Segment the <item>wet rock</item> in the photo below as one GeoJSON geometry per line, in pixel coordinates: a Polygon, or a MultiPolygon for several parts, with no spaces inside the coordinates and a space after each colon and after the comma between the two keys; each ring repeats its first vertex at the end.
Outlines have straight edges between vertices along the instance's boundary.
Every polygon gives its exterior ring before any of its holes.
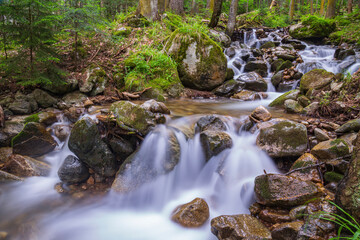
{"type": "Polygon", "coordinates": [[[245,83],[234,80],[230,80],[228,81],[227,81],[223,84],[215,89],[213,92],[215,95],[220,96],[229,97],[241,91],[242,91],[245,86],[245,83]]]}
{"type": "Polygon", "coordinates": [[[320,160],[325,161],[332,160],[330,159],[342,158],[348,156],[350,152],[347,142],[341,139],[337,139],[335,140],[329,140],[321,142],[311,149],[311,153],[315,156],[320,160]]]}
{"type": "Polygon", "coordinates": [[[335,58],[339,60],[344,60],[346,57],[355,55],[355,51],[352,49],[342,49],[338,48],[335,52],[334,54],[334,58],[335,58]]]}
{"type": "Polygon", "coordinates": [[[140,106],[136,104],[132,103],[128,101],[120,101],[112,104],[110,108],[111,113],[116,117],[116,121],[119,127],[129,131],[137,131],[145,136],[156,124],[156,119],[154,115],[140,106]]]}
{"type": "Polygon", "coordinates": [[[330,139],[330,138],[327,133],[323,130],[318,128],[316,128],[315,127],[314,132],[316,138],[319,142],[324,141],[326,141],[330,139]]]}
{"type": "Polygon", "coordinates": [[[305,168],[307,169],[304,169],[297,171],[292,172],[289,176],[296,177],[304,181],[311,181],[317,183],[321,183],[321,177],[319,173],[318,167],[316,167],[318,163],[318,159],[316,157],[309,153],[305,153],[298,159],[294,162],[289,171],[293,171],[293,170],[301,168],[305,168]],[[309,167],[311,166],[315,166],[314,167],[310,168],[305,167],[309,167]]]}
{"type": "Polygon", "coordinates": [[[266,93],[250,91],[246,90],[242,90],[242,91],[230,97],[233,99],[238,99],[242,101],[251,101],[265,99],[269,96],[266,93]]]}
{"type": "Polygon", "coordinates": [[[255,194],[257,202],[264,205],[269,206],[273,206],[292,207],[297,206],[303,204],[313,198],[318,197],[322,195],[318,188],[314,183],[289,176],[286,176],[278,174],[267,174],[256,177],[255,182],[255,194]]]}
{"type": "Polygon", "coordinates": [[[292,240],[297,239],[298,232],[299,232],[304,223],[303,221],[294,221],[296,222],[282,223],[274,225],[273,226],[271,233],[273,239],[280,240],[292,240]]]}
{"type": "Polygon", "coordinates": [[[44,126],[39,123],[31,122],[27,123],[22,131],[12,139],[13,153],[23,155],[34,157],[43,155],[50,152],[55,149],[57,144],[49,132],[47,132],[44,126]]]}
{"type": "Polygon", "coordinates": [[[0,147],[4,147],[12,145],[11,144],[11,139],[21,132],[21,131],[24,127],[23,119],[13,119],[10,121],[6,121],[5,124],[4,128],[0,129],[0,147]]]}
{"type": "Polygon", "coordinates": [[[23,181],[23,179],[19,177],[14,175],[1,170],[0,171],[0,183],[8,182],[19,181],[23,181]]]}
{"type": "Polygon", "coordinates": [[[298,101],[290,99],[286,99],[288,100],[285,100],[284,104],[285,110],[287,113],[301,113],[303,111],[303,107],[298,103],[298,101]]]}
{"type": "Polygon", "coordinates": [[[70,134],[70,128],[68,126],[64,125],[57,125],[55,126],[54,127],[54,135],[61,141],[65,141],[70,134]]]}
{"type": "Polygon", "coordinates": [[[322,69],[315,69],[303,75],[300,82],[300,89],[302,92],[306,92],[311,89],[318,90],[323,88],[330,84],[335,78],[335,75],[332,73],[322,69]]]}
{"type": "Polygon", "coordinates": [[[292,220],[295,220],[302,219],[307,216],[307,207],[306,205],[303,205],[295,207],[290,210],[289,215],[292,220]]]}
{"type": "Polygon", "coordinates": [[[153,113],[159,113],[166,114],[170,114],[170,110],[168,109],[164,103],[156,101],[157,100],[152,99],[145,102],[141,105],[141,107],[153,113]]]}
{"type": "Polygon", "coordinates": [[[84,94],[77,91],[78,92],[73,92],[66,94],[63,98],[64,104],[65,102],[66,107],[70,107],[72,105],[78,105],[83,104],[81,103],[87,99],[87,96],[84,94]]]}
{"type": "Polygon", "coordinates": [[[18,177],[44,176],[48,175],[50,171],[50,167],[48,164],[39,161],[30,157],[14,154],[10,156],[1,169],[2,170],[18,177]]]}
{"type": "Polygon", "coordinates": [[[12,154],[12,148],[10,147],[4,147],[0,148],[0,164],[5,163],[7,160],[12,154]]]}
{"type": "Polygon", "coordinates": [[[89,171],[85,164],[83,163],[77,158],[74,156],[70,155],[65,158],[65,159],[58,171],[58,175],[61,181],[67,184],[74,184],[84,182],[88,179],[89,175],[89,171]]]}
{"type": "Polygon", "coordinates": [[[45,108],[51,107],[57,103],[58,101],[57,99],[51,96],[51,95],[44,91],[40,89],[35,89],[32,93],[32,94],[35,99],[37,103],[40,107],[45,108]]]}
{"type": "Polygon", "coordinates": [[[273,87],[277,87],[283,80],[283,71],[280,71],[278,72],[272,76],[271,81],[271,83],[275,86],[273,87]]]}
{"type": "Polygon", "coordinates": [[[249,119],[255,120],[255,122],[261,121],[266,122],[264,121],[269,121],[271,118],[272,117],[270,112],[264,107],[263,106],[259,106],[251,113],[250,117],[252,117],[249,119]]]}
{"type": "Polygon", "coordinates": [[[267,90],[267,84],[266,82],[261,76],[254,72],[249,73],[242,74],[235,80],[237,81],[245,83],[245,89],[260,92],[266,92],[267,90]]]}
{"type": "MultiPolygon", "coordinates": [[[[290,62],[291,66],[292,64],[291,62],[295,60],[296,60],[297,56],[285,51],[277,51],[279,52],[275,52],[275,54],[278,58],[282,59],[287,62],[290,62]]],[[[288,63],[287,63],[288,65],[290,64],[288,63]]]]}
{"type": "Polygon", "coordinates": [[[271,71],[275,72],[281,65],[281,64],[285,61],[281,59],[278,59],[274,60],[271,64],[271,71]]]}
{"type": "Polygon", "coordinates": [[[284,120],[276,123],[274,125],[266,127],[260,129],[260,132],[257,138],[257,144],[260,148],[268,153],[272,157],[291,157],[300,156],[306,151],[308,139],[307,138],[307,130],[305,125],[288,120],[284,120]]]}
{"type": "Polygon", "coordinates": [[[296,100],[298,97],[300,93],[300,91],[296,89],[294,90],[292,90],[283,94],[277,98],[269,104],[270,107],[274,107],[283,106],[284,102],[288,99],[291,99],[296,100]]]}
{"type": "Polygon", "coordinates": [[[217,131],[207,130],[200,133],[200,141],[205,153],[206,159],[209,159],[208,160],[212,157],[217,155],[224,150],[228,148],[231,148],[233,144],[231,137],[226,133],[221,131],[217,131]]]}
{"type": "Polygon", "coordinates": [[[86,70],[86,76],[84,80],[80,82],[79,83],[79,88],[80,92],[87,93],[89,93],[92,97],[101,93],[105,90],[105,86],[107,82],[107,79],[105,71],[102,68],[98,67],[91,67],[86,70]]]}
{"type": "Polygon", "coordinates": [[[261,49],[255,49],[257,48],[251,50],[251,51],[254,57],[259,57],[263,56],[264,53],[263,52],[261,49]]]}
{"type": "Polygon", "coordinates": [[[221,43],[222,46],[225,47],[229,47],[231,43],[231,38],[223,32],[214,30],[215,29],[210,29],[209,32],[210,38],[211,38],[215,41],[221,43]]]}
{"type": "Polygon", "coordinates": [[[86,117],[76,122],[71,132],[68,145],[70,150],[83,162],[86,164],[98,174],[101,176],[105,176],[107,177],[115,175],[116,171],[116,165],[115,158],[113,154],[109,148],[102,139],[95,121],[90,118],[86,117]]]}
{"type": "Polygon", "coordinates": [[[342,125],[340,125],[342,126],[334,131],[338,134],[343,134],[349,132],[358,132],[360,129],[360,119],[353,119],[355,120],[351,120],[342,125]]]}
{"type": "Polygon", "coordinates": [[[298,97],[298,99],[297,99],[299,103],[300,103],[302,107],[307,107],[310,103],[311,105],[311,102],[307,97],[302,95],[303,96],[298,97]]]}
{"type": "Polygon", "coordinates": [[[53,112],[42,112],[37,115],[37,116],[39,120],[38,122],[43,124],[47,126],[51,125],[56,122],[57,122],[57,115],[53,112]]]}
{"type": "Polygon", "coordinates": [[[289,212],[285,210],[279,210],[268,208],[266,208],[262,210],[261,211],[259,214],[259,219],[260,219],[269,223],[275,224],[278,223],[283,222],[287,222],[291,221],[291,219],[289,215],[289,212]]]}
{"type": "Polygon", "coordinates": [[[241,70],[242,64],[240,60],[239,59],[235,59],[232,64],[233,66],[239,70],[241,70]]]}
{"type": "Polygon", "coordinates": [[[229,57],[230,58],[234,57],[236,54],[235,48],[233,47],[229,47],[231,48],[227,48],[225,51],[225,55],[229,57]]]}
{"type": "Polygon", "coordinates": [[[178,206],[173,212],[171,217],[172,221],[176,222],[184,227],[193,228],[199,227],[205,224],[209,217],[209,209],[208,205],[205,200],[204,200],[200,198],[197,198],[192,201],[188,203],[178,206]]]}
{"type": "Polygon", "coordinates": [[[252,72],[254,71],[260,75],[260,76],[265,77],[267,74],[267,66],[265,62],[260,60],[255,60],[257,61],[251,61],[247,63],[246,64],[244,70],[246,72],[252,72]]]}
{"type": "Polygon", "coordinates": [[[195,132],[202,132],[207,130],[214,131],[224,131],[226,130],[226,126],[225,124],[218,116],[214,115],[206,115],[208,116],[201,117],[196,123],[195,128],[195,132]]]}
{"type": "Polygon", "coordinates": [[[181,82],[187,87],[199,90],[212,90],[223,83],[225,81],[227,66],[227,60],[221,48],[205,34],[191,33],[183,33],[176,29],[171,35],[165,45],[165,50],[177,64],[178,71],[181,82]]]}
{"type": "Polygon", "coordinates": [[[238,239],[244,239],[261,240],[272,239],[270,231],[256,218],[249,215],[243,214],[238,215],[224,215],[211,219],[211,231],[219,240],[238,239]]]}
{"type": "Polygon", "coordinates": [[[109,142],[111,148],[114,153],[122,159],[126,159],[128,157],[135,151],[135,149],[132,143],[120,137],[113,137],[109,142]]]}
{"type": "Polygon", "coordinates": [[[146,148],[142,147],[140,150],[135,152],[131,155],[122,163],[113,183],[112,190],[117,192],[126,193],[136,189],[147,183],[154,181],[158,177],[168,173],[173,170],[180,160],[180,146],[175,134],[171,131],[162,131],[153,131],[150,136],[153,145],[146,148]],[[167,151],[157,159],[152,156],[158,155],[157,148],[152,147],[158,141],[162,141],[163,147],[167,151]]]}
{"type": "Polygon", "coordinates": [[[294,87],[294,82],[283,82],[279,84],[277,88],[277,91],[280,92],[286,92],[292,90],[294,87]]]}
{"type": "Polygon", "coordinates": [[[260,46],[260,49],[275,48],[275,43],[271,41],[269,41],[265,43],[260,46]]]}
{"type": "Polygon", "coordinates": [[[296,239],[299,240],[320,239],[330,239],[330,238],[329,234],[333,232],[335,229],[335,224],[331,222],[319,219],[313,218],[309,218],[309,219],[301,228],[296,239]]]}
{"type": "Polygon", "coordinates": [[[293,66],[291,61],[287,60],[286,61],[280,64],[276,70],[277,71],[279,71],[291,68],[293,66]]]}

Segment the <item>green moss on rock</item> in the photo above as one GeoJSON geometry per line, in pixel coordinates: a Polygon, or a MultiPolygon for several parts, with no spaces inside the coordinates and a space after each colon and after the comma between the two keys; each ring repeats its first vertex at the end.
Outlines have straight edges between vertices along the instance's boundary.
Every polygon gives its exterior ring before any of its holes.
{"type": "Polygon", "coordinates": [[[295,89],[293,90],[292,90],[283,94],[274,100],[269,104],[269,107],[276,107],[283,106],[285,101],[288,99],[291,99],[296,100],[301,91],[295,89]]]}
{"type": "Polygon", "coordinates": [[[301,39],[322,38],[327,37],[336,29],[336,25],[334,21],[327,19],[321,18],[314,16],[309,16],[300,23],[296,25],[291,26],[289,31],[290,35],[294,38],[301,39]]]}
{"type": "Polygon", "coordinates": [[[334,182],[338,183],[339,182],[343,179],[344,175],[331,171],[333,172],[326,172],[324,175],[324,179],[329,182],[334,182]]]}

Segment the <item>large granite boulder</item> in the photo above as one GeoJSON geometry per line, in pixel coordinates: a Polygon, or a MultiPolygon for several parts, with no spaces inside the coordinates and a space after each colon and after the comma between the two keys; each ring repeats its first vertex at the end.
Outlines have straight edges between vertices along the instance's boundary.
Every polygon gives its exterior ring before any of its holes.
{"type": "Polygon", "coordinates": [[[57,144],[49,132],[47,132],[44,126],[39,123],[31,122],[26,124],[22,131],[12,139],[13,153],[23,155],[34,157],[43,155],[50,152],[55,149],[57,144]]]}
{"type": "Polygon", "coordinates": [[[318,90],[323,88],[329,85],[334,79],[335,81],[335,74],[334,74],[323,69],[314,69],[304,74],[300,81],[300,90],[304,93],[311,89],[318,90]]]}
{"type": "Polygon", "coordinates": [[[272,239],[270,231],[256,218],[252,216],[244,214],[238,215],[224,215],[216,217],[211,220],[211,232],[220,240],[240,239],[263,240],[268,240],[272,239]]]}
{"type": "Polygon", "coordinates": [[[128,101],[120,101],[112,104],[110,108],[111,113],[115,116],[117,123],[119,127],[129,131],[137,131],[145,136],[155,125],[156,121],[155,115],[138,105],[128,101]]]}
{"type": "Polygon", "coordinates": [[[298,178],[277,174],[267,174],[256,177],[255,182],[255,194],[257,202],[264,205],[269,206],[294,207],[303,204],[308,201],[314,198],[321,196],[322,194],[317,186],[313,183],[308,181],[304,181],[298,178]]]}
{"type": "Polygon", "coordinates": [[[200,198],[197,198],[192,201],[188,203],[178,206],[173,212],[171,218],[173,221],[185,227],[194,228],[199,227],[205,224],[205,223],[208,219],[210,214],[208,205],[205,200],[200,198]]]}
{"type": "Polygon", "coordinates": [[[86,71],[86,76],[83,80],[79,82],[79,86],[80,92],[87,93],[93,96],[97,95],[101,93],[105,90],[105,88],[107,81],[107,77],[105,71],[100,67],[89,67],[86,71]]]}
{"type": "Polygon", "coordinates": [[[177,29],[169,38],[165,45],[165,50],[176,62],[180,79],[184,85],[184,86],[200,90],[212,90],[223,83],[225,80],[227,68],[227,60],[220,46],[219,46],[207,36],[205,34],[195,31],[184,31],[184,29],[177,29]]]}
{"type": "Polygon", "coordinates": [[[115,157],[108,146],[102,139],[99,131],[95,121],[90,118],[86,117],[76,122],[71,132],[68,145],[70,150],[83,162],[92,169],[98,174],[102,176],[109,177],[115,175],[117,169],[115,157]]]}
{"type": "Polygon", "coordinates": [[[307,130],[305,125],[288,120],[286,120],[277,122],[272,125],[260,129],[260,132],[257,138],[257,144],[260,148],[268,153],[272,157],[294,157],[301,156],[307,149],[307,145],[308,141],[307,136],[307,130]]]}

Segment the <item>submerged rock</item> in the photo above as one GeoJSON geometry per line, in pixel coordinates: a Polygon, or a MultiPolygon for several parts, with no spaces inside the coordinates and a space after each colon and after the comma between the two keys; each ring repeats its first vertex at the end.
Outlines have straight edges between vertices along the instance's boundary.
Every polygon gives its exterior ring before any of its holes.
{"type": "Polygon", "coordinates": [[[23,179],[19,177],[14,175],[1,170],[0,171],[0,183],[18,181],[23,181],[23,179]]]}
{"type": "Polygon", "coordinates": [[[308,181],[304,181],[298,178],[276,174],[267,174],[256,177],[255,182],[255,194],[257,202],[264,205],[269,206],[275,206],[290,207],[297,206],[303,204],[311,199],[321,196],[322,194],[314,183],[308,181]]]}
{"type": "Polygon", "coordinates": [[[240,239],[263,240],[268,240],[272,239],[270,231],[256,218],[249,215],[243,214],[238,215],[224,215],[211,219],[211,232],[220,240],[240,239]]]}
{"type": "Polygon", "coordinates": [[[307,134],[307,130],[305,125],[288,120],[284,120],[267,127],[261,128],[259,134],[257,138],[257,144],[260,148],[268,153],[272,157],[290,157],[301,156],[307,149],[307,141],[308,143],[307,134]]]}
{"type": "Polygon", "coordinates": [[[178,65],[178,71],[180,79],[185,86],[200,90],[211,90],[220,85],[225,81],[227,66],[227,60],[221,48],[205,34],[197,32],[193,32],[183,33],[178,29],[171,35],[165,45],[166,52],[173,58],[178,65]]]}
{"type": "Polygon", "coordinates": [[[44,126],[39,123],[31,122],[27,123],[22,131],[12,139],[13,153],[23,155],[34,157],[43,155],[50,152],[55,149],[57,144],[49,132],[47,132],[44,126]]]}
{"type": "Polygon", "coordinates": [[[178,206],[173,212],[171,218],[173,221],[183,226],[184,227],[194,228],[199,227],[205,224],[209,217],[209,209],[208,205],[205,200],[204,200],[200,198],[197,198],[192,201],[188,203],[178,206]]]}
{"type": "Polygon", "coordinates": [[[116,166],[115,156],[113,154],[110,149],[102,139],[95,121],[90,118],[86,117],[76,122],[71,132],[68,145],[70,150],[83,162],[88,166],[93,169],[96,173],[102,176],[109,177],[115,175],[117,169],[116,166]]]}
{"type": "Polygon", "coordinates": [[[200,141],[203,148],[204,149],[206,158],[209,159],[212,157],[217,155],[224,150],[228,148],[231,148],[233,144],[231,137],[226,133],[221,131],[217,131],[207,130],[200,133],[200,141]]]}
{"type": "Polygon", "coordinates": [[[74,184],[83,182],[87,180],[89,176],[89,172],[87,167],[77,158],[74,156],[70,155],[65,158],[65,159],[58,171],[58,175],[61,181],[67,184],[74,184]]]}

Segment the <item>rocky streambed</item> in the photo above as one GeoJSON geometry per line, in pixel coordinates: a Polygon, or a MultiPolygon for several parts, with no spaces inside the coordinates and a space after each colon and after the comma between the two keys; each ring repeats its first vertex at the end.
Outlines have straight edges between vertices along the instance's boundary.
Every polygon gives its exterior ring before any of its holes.
{"type": "MultiPolygon", "coordinates": [[[[340,50],[327,46],[317,46],[287,37],[284,32],[260,29],[244,32],[242,41],[235,41],[225,51],[228,66],[233,72],[227,81],[206,96],[213,96],[213,100],[174,100],[163,103],[152,100],[145,102],[116,101],[106,106],[94,106],[95,99],[90,100],[81,92],[69,92],[60,102],[46,91],[36,90],[30,94],[18,94],[13,98],[3,99],[4,114],[29,114],[39,107],[46,110],[34,115],[15,115],[6,120],[0,134],[0,174],[1,186],[0,197],[0,239],[204,239],[327,239],[335,234],[335,224],[311,216],[321,211],[335,212],[336,208],[327,201],[335,201],[356,216],[358,210],[355,190],[358,185],[357,157],[360,147],[356,136],[360,128],[359,120],[333,122],[329,120],[298,115],[318,108],[309,108],[319,103],[324,95],[341,92],[341,71],[355,71],[358,61],[357,53],[343,46],[340,50]],[[51,109],[55,104],[59,109],[51,109]],[[215,96],[225,97],[218,100],[215,96]]],[[[92,84],[91,89],[95,91],[99,86],[92,84]]]]}

